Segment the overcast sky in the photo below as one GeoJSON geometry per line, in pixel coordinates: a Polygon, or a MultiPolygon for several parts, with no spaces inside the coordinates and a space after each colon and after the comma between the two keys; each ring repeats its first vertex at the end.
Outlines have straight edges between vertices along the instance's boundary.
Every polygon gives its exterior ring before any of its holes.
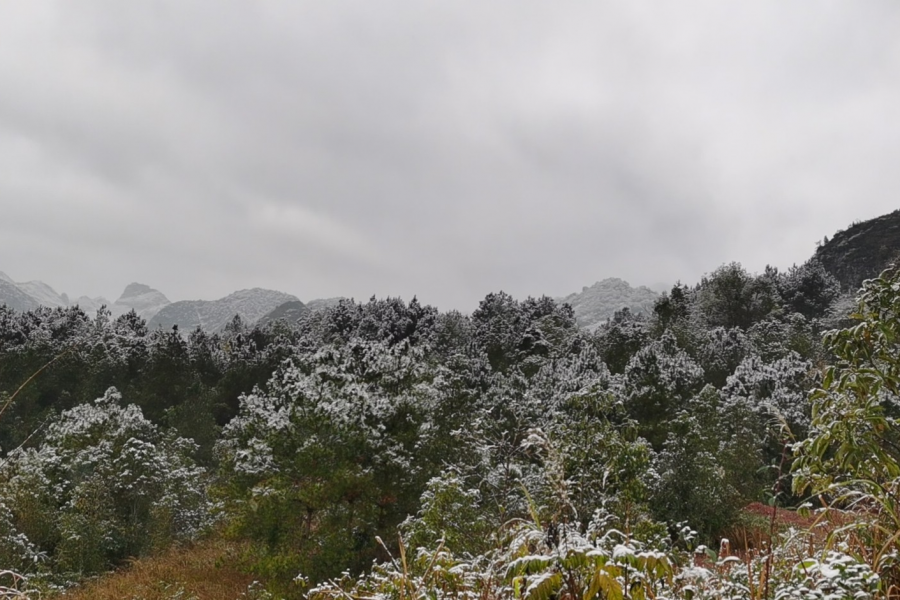
{"type": "Polygon", "coordinates": [[[154,2],[31,0],[0,3],[0,268],[18,281],[40,279],[69,294],[115,297],[133,280],[158,288],[172,300],[218,298],[243,287],[268,287],[309,299],[336,296],[414,296],[445,309],[471,310],[490,291],[561,296],[613,275],[635,284],[692,283],[724,262],[739,261],[753,271],[805,262],[823,235],[900,207],[900,2],[802,1],[680,2],[521,0],[372,1],[158,0],[154,2]]]}

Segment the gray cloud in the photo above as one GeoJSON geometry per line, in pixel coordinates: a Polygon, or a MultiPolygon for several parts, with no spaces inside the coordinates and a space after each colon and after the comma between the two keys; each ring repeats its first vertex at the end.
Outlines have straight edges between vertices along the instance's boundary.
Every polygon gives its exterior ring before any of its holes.
{"type": "Polygon", "coordinates": [[[387,1],[314,2],[205,0],[146,3],[47,1],[0,5],[0,269],[19,279],[40,278],[68,293],[115,296],[130,280],[146,281],[174,299],[218,297],[240,287],[270,286],[302,297],[400,295],[469,311],[487,292],[564,295],[605,276],[619,276],[637,284],[695,280],[725,261],[738,260],[753,270],[802,262],[812,254],[816,241],[849,223],[894,210],[900,182],[900,6],[891,2],[659,2],[387,1]]]}

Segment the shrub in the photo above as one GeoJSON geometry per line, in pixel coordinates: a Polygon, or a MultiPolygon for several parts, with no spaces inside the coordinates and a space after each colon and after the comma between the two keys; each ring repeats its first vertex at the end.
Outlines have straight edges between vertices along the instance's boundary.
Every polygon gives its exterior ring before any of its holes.
{"type": "Polygon", "coordinates": [[[900,552],[900,506],[897,492],[900,487],[900,359],[896,351],[900,342],[900,271],[888,270],[879,278],[865,283],[858,300],[858,308],[853,317],[858,323],[847,329],[829,332],[824,341],[838,361],[827,369],[820,388],[812,391],[812,417],[809,437],[796,445],[794,490],[799,493],[809,491],[836,507],[855,509],[856,516],[848,528],[855,529],[857,556],[867,561],[874,573],[881,575],[889,586],[900,586],[900,567],[896,558],[900,552]]]}
{"type": "Polygon", "coordinates": [[[112,387],[101,398],[66,411],[52,421],[39,447],[14,451],[0,467],[0,520],[5,512],[18,538],[20,553],[46,552],[55,567],[66,572],[89,573],[99,572],[128,557],[140,555],[174,541],[193,538],[211,523],[211,505],[207,498],[205,471],[195,465],[191,457],[196,448],[193,442],[160,430],[146,419],[136,405],[122,406],[120,394],[112,387]]]}

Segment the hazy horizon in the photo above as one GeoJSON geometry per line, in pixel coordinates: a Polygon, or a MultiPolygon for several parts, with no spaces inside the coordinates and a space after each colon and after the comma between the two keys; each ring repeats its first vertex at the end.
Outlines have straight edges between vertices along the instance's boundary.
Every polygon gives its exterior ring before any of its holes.
{"type": "Polygon", "coordinates": [[[693,283],[722,264],[737,261],[755,273],[769,264],[785,269],[814,255],[816,242],[853,223],[893,211],[900,182],[900,5],[888,2],[766,2],[606,3],[351,1],[340,3],[167,0],[149,5],[104,1],[43,0],[0,6],[0,269],[17,281],[41,280],[73,298],[103,296],[113,302],[131,281],[148,284],[173,300],[217,299],[241,288],[277,289],[301,298],[397,296],[470,312],[488,292],[561,297],[611,276],[658,290],[675,282],[693,283]]]}

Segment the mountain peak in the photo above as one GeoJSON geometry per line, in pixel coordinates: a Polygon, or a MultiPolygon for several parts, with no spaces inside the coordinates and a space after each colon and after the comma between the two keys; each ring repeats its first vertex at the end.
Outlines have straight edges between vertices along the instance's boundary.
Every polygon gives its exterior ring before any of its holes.
{"type": "Polygon", "coordinates": [[[633,287],[627,282],[619,278],[607,278],[588,287],[583,287],[581,293],[574,293],[557,301],[567,303],[572,307],[579,326],[591,330],[598,327],[612,317],[615,312],[624,308],[628,308],[634,313],[649,313],[658,297],[657,293],[645,287],[633,287]]]}
{"type": "Polygon", "coordinates": [[[6,274],[4,272],[0,271],[0,280],[10,283],[14,283],[14,281],[6,274]]]}
{"type": "Polygon", "coordinates": [[[162,293],[147,285],[141,283],[133,282],[127,286],[121,295],[118,301],[121,301],[126,299],[133,298],[146,294],[151,293],[161,294],[162,293]]]}
{"type": "Polygon", "coordinates": [[[170,303],[167,297],[159,291],[144,284],[133,282],[126,287],[122,294],[112,307],[113,315],[124,314],[130,310],[134,310],[145,319],[149,320],[158,312],[170,303]]]}
{"type": "Polygon", "coordinates": [[[610,277],[596,282],[591,286],[585,286],[581,289],[583,293],[589,290],[606,289],[614,288],[617,289],[632,289],[629,283],[621,278],[610,277]]]}
{"type": "Polygon", "coordinates": [[[145,284],[134,282],[128,284],[125,288],[125,290],[116,302],[121,303],[136,299],[142,296],[152,296],[159,302],[169,303],[169,299],[160,291],[145,284]]]}

